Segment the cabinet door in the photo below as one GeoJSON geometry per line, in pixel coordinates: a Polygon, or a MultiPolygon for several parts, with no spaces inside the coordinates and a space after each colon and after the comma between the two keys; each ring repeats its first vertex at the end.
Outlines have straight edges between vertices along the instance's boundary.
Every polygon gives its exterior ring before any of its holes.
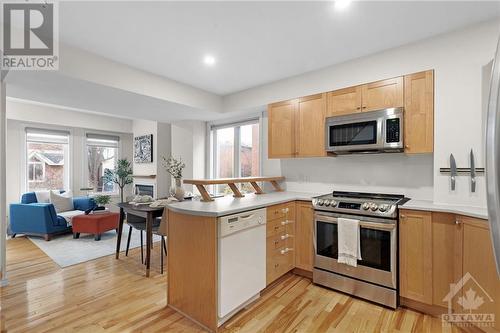
{"type": "Polygon", "coordinates": [[[403,77],[395,77],[397,78],[388,79],[366,84],[362,86],[362,112],[377,110],[394,107],[403,107],[403,77]]]}
{"type": "MultiPolygon", "coordinates": [[[[471,279],[465,283],[464,288],[462,288],[463,296],[473,301],[481,297],[483,302],[475,309],[469,310],[473,313],[479,313],[486,314],[490,313],[495,314],[496,324],[495,329],[500,331],[500,281],[496,269],[489,228],[487,221],[468,217],[460,217],[463,224],[463,270],[464,276],[468,273],[477,281],[477,285],[471,279]],[[471,289],[475,294],[474,300],[466,294],[471,289]]],[[[467,309],[461,309],[462,313],[469,313],[467,309]]]]}
{"type": "Polygon", "coordinates": [[[299,98],[296,122],[297,126],[296,137],[296,157],[320,157],[326,155],[325,144],[325,122],[326,100],[326,93],[299,98]]]}
{"type": "Polygon", "coordinates": [[[356,86],[333,91],[327,93],[327,117],[360,112],[361,110],[361,86],[356,86]]]}
{"type": "Polygon", "coordinates": [[[405,153],[429,153],[433,152],[434,110],[434,79],[433,70],[407,75],[404,77],[405,83],[404,103],[405,107],[404,132],[405,153]]]}
{"type": "Polygon", "coordinates": [[[295,249],[296,247],[295,256],[295,267],[312,272],[313,266],[313,251],[313,210],[311,202],[298,202],[296,206],[296,210],[295,249]]]}
{"type": "Polygon", "coordinates": [[[431,212],[407,210],[401,210],[400,219],[400,236],[399,240],[400,246],[400,293],[402,297],[428,304],[432,304],[432,222],[431,212]]]}
{"type": "Polygon", "coordinates": [[[462,277],[462,240],[463,236],[462,225],[457,218],[455,214],[437,213],[432,212],[432,268],[433,290],[433,304],[443,307],[448,307],[447,301],[442,301],[450,291],[450,284],[455,283],[462,277]]]}
{"type": "Polygon", "coordinates": [[[297,99],[273,104],[268,106],[268,158],[287,158],[295,156],[295,116],[297,108],[297,99]]]}

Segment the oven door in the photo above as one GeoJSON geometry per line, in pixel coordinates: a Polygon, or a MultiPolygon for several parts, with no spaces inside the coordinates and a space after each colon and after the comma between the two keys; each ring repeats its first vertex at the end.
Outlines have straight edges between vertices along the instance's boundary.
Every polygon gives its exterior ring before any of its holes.
{"type": "Polygon", "coordinates": [[[315,267],[387,287],[396,289],[397,245],[397,224],[395,220],[365,217],[322,212],[316,212],[314,224],[314,240],[315,258],[314,256],[315,267]],[[337,221],[338,217],[342,217],[360,220],[360,233],[361,255],[362,259],[357,262],[358,267],[354,267],[344,264],[337,263],[338,249],[338,244],[337,221]]]}
{"type": "Polygon", "coordinates": [[[333,152],[366,151],[377,151],[384,148],[383,129],[383,119],[376,117],[369,117],[359,118],[358,115],[334,117],[327,119],[326,133],[327,143],[327,150],[333,152]]]}

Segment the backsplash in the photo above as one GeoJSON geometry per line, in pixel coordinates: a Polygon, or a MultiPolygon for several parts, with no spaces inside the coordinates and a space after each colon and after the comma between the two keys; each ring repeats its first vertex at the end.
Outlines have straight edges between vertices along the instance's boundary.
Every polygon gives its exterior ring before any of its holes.
{"type": "Polygon", "coordinates": [[[404,194],[410,198],[433,200],[433,154],[408,156],[403,154],[377,154],[375,155],[356,155],[320,158],[296,159],[284,159],[280,161],[281,174],[286,177],[287,190],[326,193],[333,190],[340,190],[404,194]]]}

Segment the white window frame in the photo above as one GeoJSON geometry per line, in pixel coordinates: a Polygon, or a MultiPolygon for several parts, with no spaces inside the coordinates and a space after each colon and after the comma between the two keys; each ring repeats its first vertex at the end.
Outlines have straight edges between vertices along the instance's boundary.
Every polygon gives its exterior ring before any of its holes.
{"type": "Polygon", "coordinates": [[[64,167],[64,180],[65,186],[64,190],[71,190],[73,185],[73,130],[65,127],[47,125],[45,124],[25,122],[21,124],[21,128],[23,135],[23,140],[21,140],[21,145],[20,150],[22,154],[21,160],[23,172],[21,176],[20,192],[25,193],[29,191],[28,168],[28,151],[27,144],[28,146],[27,129],[32,128],[47,131],[59,132],[63,131],[68,133],[68,139],[67,150],[68,160],[64,167]]]}
{"type": "Polygon", "coordinates": [[[45,180],[45,163],[41,161],[28,161],[27,170],[28,183],[29,182],[44,182],[45,180]],[[33,168],[33,176],[35,176],[35,165],[42,165],[42,179],[40,180],[33,179],[29,179],[29,169],[32,168],[33,168]]]}
{"type": "MultiPolygon", "coordinates": [[[[116,133],[109,132],[91,131],[85,131],[83,134],[83,164],[82,169],[83,167],[84,172],[82,172],[83,176],[83,181],[82,183],[84,187],[87,187],[89,182],[88,161],[88,150],[87,135],[97,135],[110,136],[114,136],[119,138],[118,143],[116,160],[118,161],[122,155],[122,138],[120,134],[116,133]]],[[[111,192],[97,191],[93,191],[88,194],[109,195],[113,197],[119,196],[119,188],[116,188],[116,190],[111,192]]]]}
{"type": "MultiPolygon", "coordinates": [[[[240,153],[241,155],[240,128],[242,126],[252,124],[259,124],[259,177],[262,173],[263,159],[263,127],[262,116],[260,113],[259,116],[223,123],[207,123],[207,159],[208,163],[206,173],[207,178],[213,179],[216,178],[217,162],[217,135],[215,130],[234,127],[234,149],[233,154],[234,158],[233,163],[233,177],[240,178],[241,176],[240,153]]],[[[215,191],[215,185],[210,190],[213,194],[215,191]]]]}

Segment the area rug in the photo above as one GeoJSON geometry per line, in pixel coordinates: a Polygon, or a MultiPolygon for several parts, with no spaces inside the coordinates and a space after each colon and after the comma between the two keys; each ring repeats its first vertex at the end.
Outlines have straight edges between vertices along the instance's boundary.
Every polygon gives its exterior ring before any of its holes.
{"type": "MultiPolygon", "coordinates": [[[[102,234],[100,241],[95,241],[93,234],[80,234],[79,239],[73,239],[72,234],[56,236],[49,241],[45,241],[43,238],[31,237],[28,238],[45,253],[56,263],[62,268],[88,261],[98,258],[114,254],[116,250],[117,232],[113,230],[102,234]]],[[[133,229],[130,244],[130,249],[140,247],[140,231],[133,229]]],[[[121,242],[121,251],[125,251],[129,227],[124,225],[121,242]]],[[[162,239],[158,236],[154,235],[153,241],[156,242],[162,239]]],[[[146,237],[144,232],[143,236],[144,242],[144,249],[145,251],[146,237]]]]}

